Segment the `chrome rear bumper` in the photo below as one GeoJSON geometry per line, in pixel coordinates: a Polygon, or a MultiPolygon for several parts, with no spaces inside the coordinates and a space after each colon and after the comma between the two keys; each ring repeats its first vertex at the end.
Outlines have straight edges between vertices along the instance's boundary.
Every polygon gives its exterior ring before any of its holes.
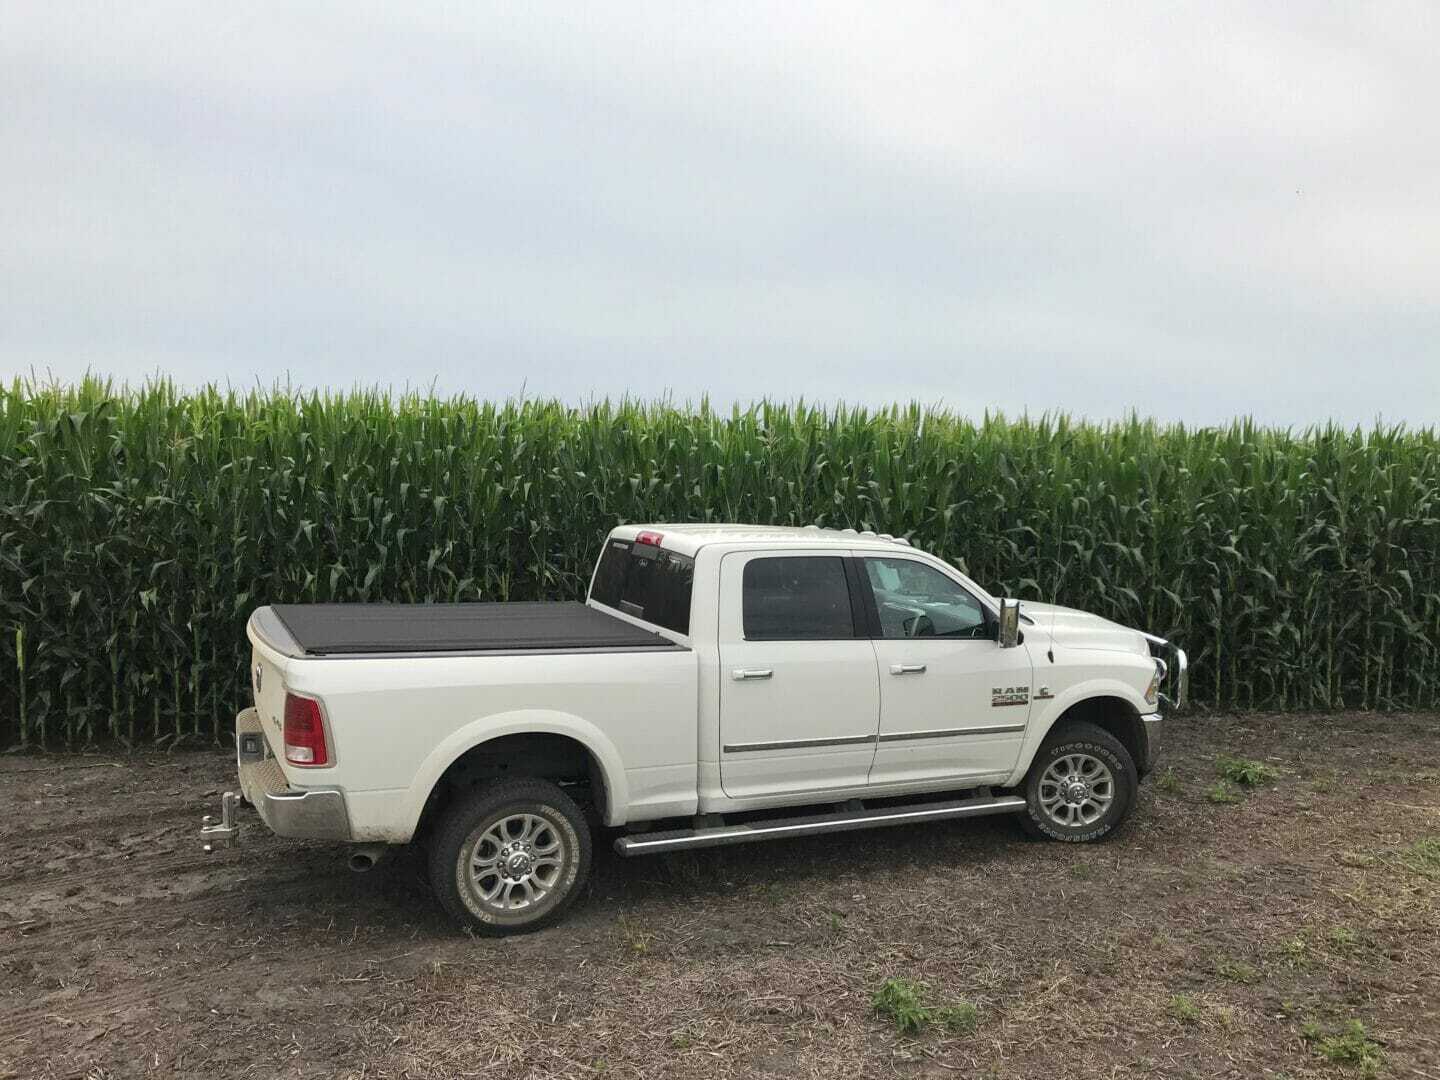
{"type": "Polygon", "coordinates": [[[270,751],[256,711],[251,707],[236,716],[237,758],[241,795],[227,791],[222,801],[222,820],[217,826],[206,817],[201,838],[207,841],[233,839],[240,830],[233,814],[241,801],[251,804],[267,827],[281,837],[349,841],[352,835],[343,791],[331,788],[294,789],[289,786],[277,760],[270,751]]]}

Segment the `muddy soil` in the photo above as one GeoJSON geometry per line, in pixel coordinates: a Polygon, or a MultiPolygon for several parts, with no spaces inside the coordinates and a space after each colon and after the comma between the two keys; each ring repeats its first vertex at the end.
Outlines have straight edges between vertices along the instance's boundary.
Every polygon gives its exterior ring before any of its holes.
{"type": "Polygon", "coordinates": [[[507,941],[475,940],[444,922],[426,890],[421,853],[407,849],[365,876],[346,870],[343,846],[275,840],[249,814],[241,842],[208,857],[199,850],[198,819],[233,782],[233,762],[223,753],[6,757],[0,770],[0,1077],[902,1076],[1071,1077],[1440,1076],[1440,715],[1195,718],[1171,723],[1163,771],[1147,782],[1133,822],[1112,842],[1083,848],[1025,841],[1006,818],[950,823],[621,861],[602,838],[589,893],[563,926],[507,941]],[[974,1029],[935,1022],[909,1035],[872,1007],[872,994],[889,977],[922,983],[925,1004],[974,1006],[974,1029]],[[1220,754],[1261,760],[1277,774],[1254,788],[1215,789],[1220,754]]]}

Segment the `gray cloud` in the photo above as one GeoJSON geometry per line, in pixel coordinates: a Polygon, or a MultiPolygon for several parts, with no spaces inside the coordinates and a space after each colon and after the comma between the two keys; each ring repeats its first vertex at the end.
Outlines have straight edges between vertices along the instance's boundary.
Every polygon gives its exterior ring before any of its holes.
{"type": "Polygon", "coordinates": [[[231,12],[152,3],[140,13],[110,6],[9,5],[0,17],[0,368],[75,377],[88,368],[134,380],[160,370],[184,381],[429,384],[482,395],[643,396],[943,401],[959,409],[1063,409],[1104,418],[1127,411],[1211,423],[1242,412],[1283,424],[1384,417],[1431,424],[1440,401],[1440,146],[1424,104],[1440,97],[1434,7],[1387,5],[1296,12],[1293,5],[1046,7],[840,5],[495,7],[287,4],[231,12]]]}

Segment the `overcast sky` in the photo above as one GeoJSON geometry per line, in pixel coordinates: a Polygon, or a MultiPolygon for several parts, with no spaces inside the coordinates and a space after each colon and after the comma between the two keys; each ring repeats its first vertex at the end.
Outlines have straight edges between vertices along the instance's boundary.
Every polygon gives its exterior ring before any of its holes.
{"type": "Polygon", "coordinates": [[[987,407],[1216,422],[1244,412],[1270,422],[1440,420],[1440,5],[1335,3],[1067,4],[524,4],[75,4],[13,0],[0,10],[0,374],[101,372],[134,381],[160,371],[185,383],[430,386],[489,397],[709,396],[721,404],[767,396],[876,404],[913,398],[975,413],[987,407]]]}

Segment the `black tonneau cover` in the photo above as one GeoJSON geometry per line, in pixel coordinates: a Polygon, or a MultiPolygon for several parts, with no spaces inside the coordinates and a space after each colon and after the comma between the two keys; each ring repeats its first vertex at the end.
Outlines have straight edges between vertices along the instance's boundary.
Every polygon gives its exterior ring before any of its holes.
{"type": "Polygon", "coordinates": [[[415,604],[278,604],[270,608],[306,654],[406,653],[657,648],[677,648],[673,641],[579,602],[513,602],[505,603],[415,604]]]}

